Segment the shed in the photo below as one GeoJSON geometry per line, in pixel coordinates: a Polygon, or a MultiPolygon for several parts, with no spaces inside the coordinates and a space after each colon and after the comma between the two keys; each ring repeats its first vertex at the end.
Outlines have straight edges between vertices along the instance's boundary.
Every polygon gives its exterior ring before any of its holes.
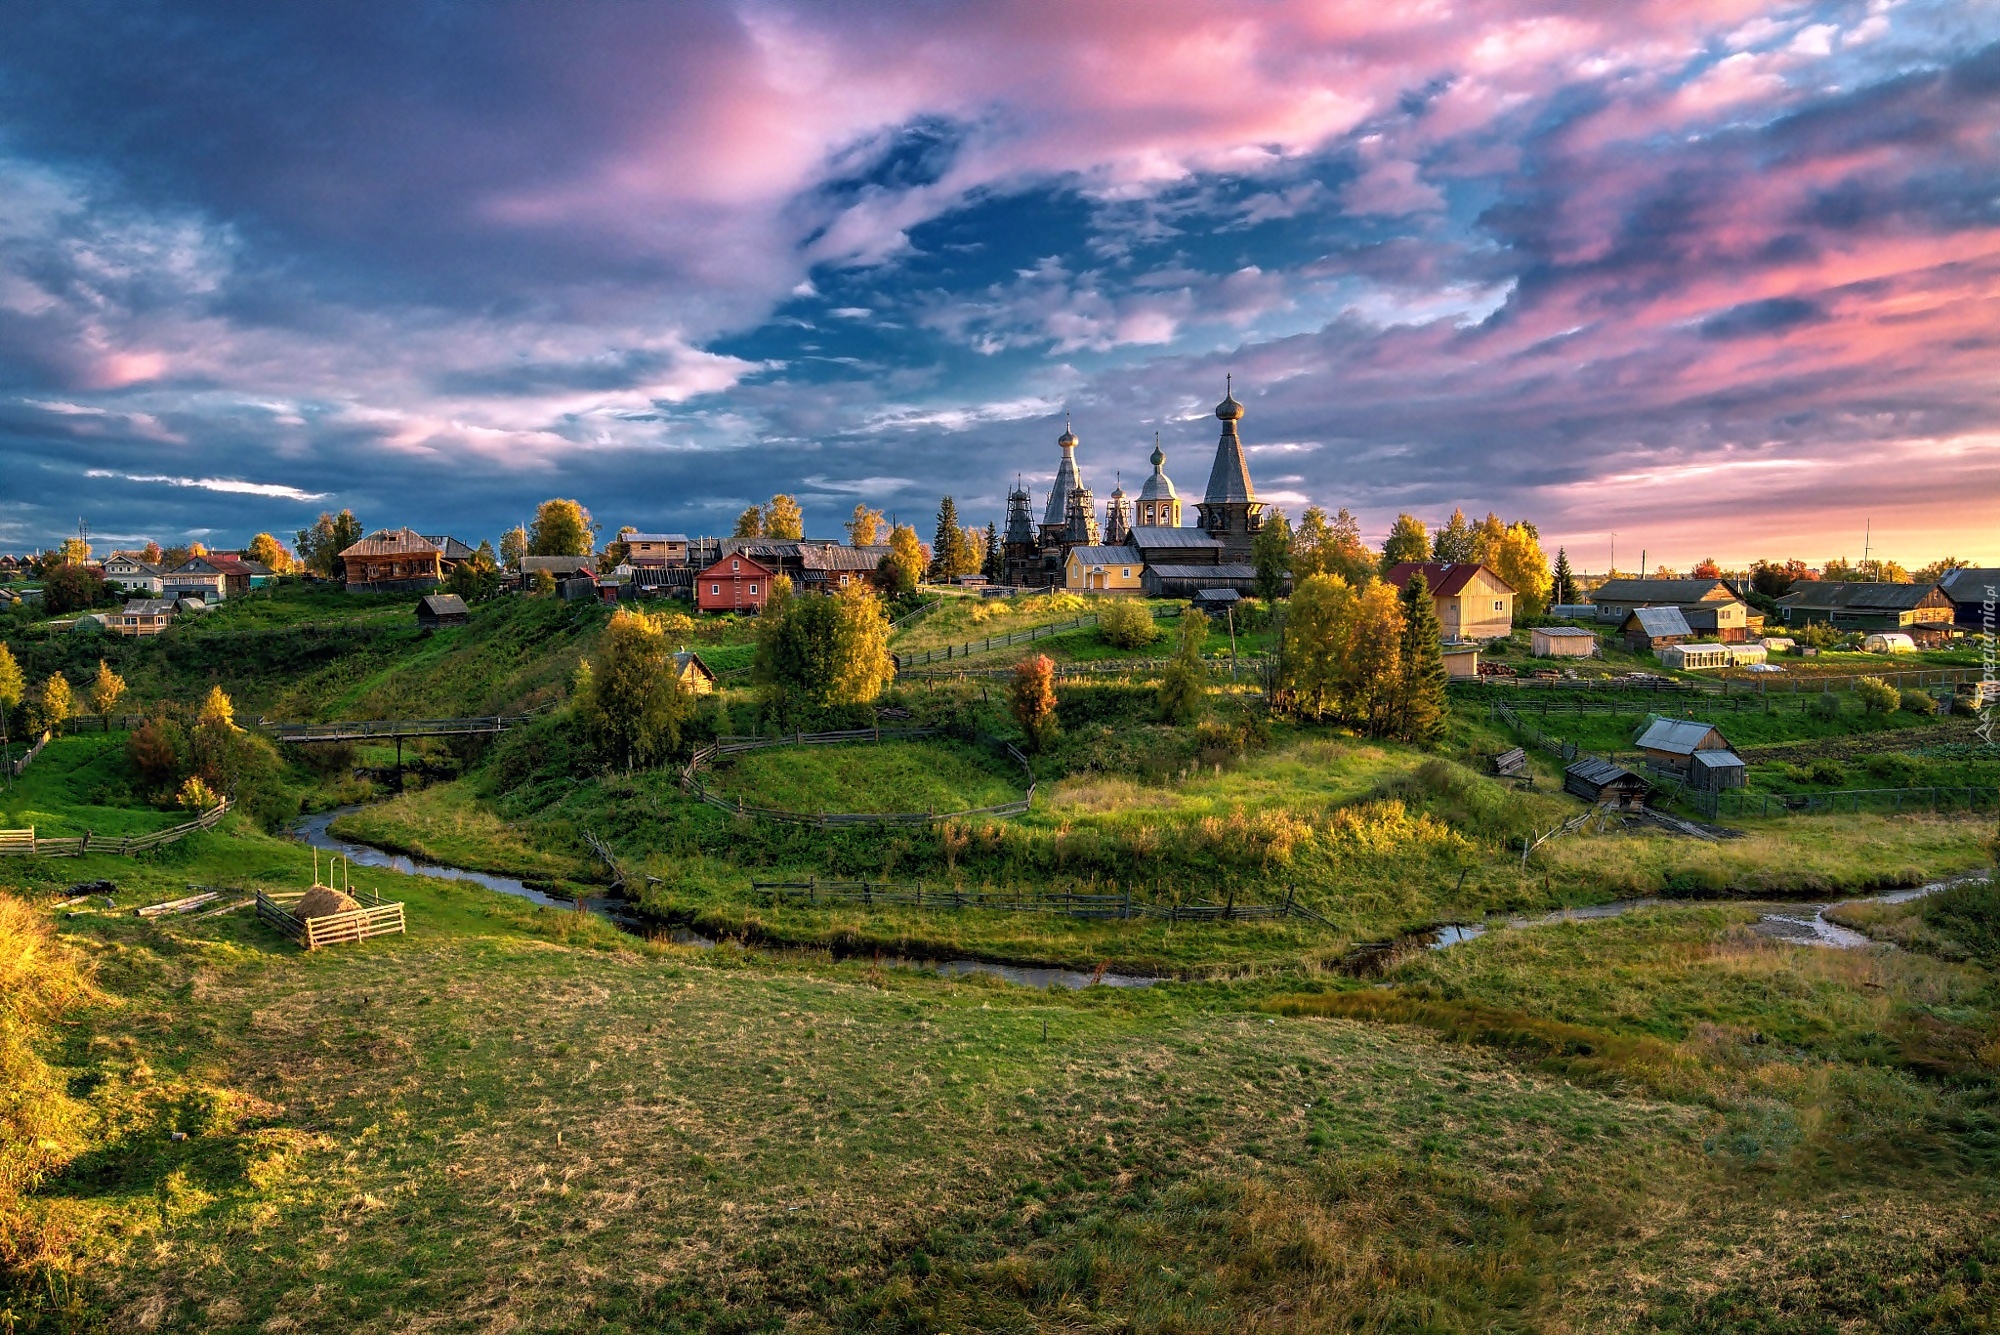
{"type": "Polygon", "coordinates": [[[689,694],[698,696],[710,694],[716,689],[717,676],[695,652],[683,650],[674,655],[676,675],[689,694]]]}
{"type": "Polygon", "coordinates": [[[1205,612],[1225,613],[1242,599],[1235,588],[1208,588],[1196,590],[1192,600],[1192,606],[1197,610],[1205,612]]]}
{"type": "Polygon", "coordinates": [[[1734,752],[1718,751],[1701,751],[1692,756],[1688,787],[1703,791],[1718,791],[1730,788],[1744,788],[1747,782],[1747,762],[1734,752]]]}
{"type": "Polygon", "coordinates": [[[1597,652],[1597,640],[1594,632],[1586,628],[1565,626],[1535,627],[1531,630],[1532,652],[1537,657],[1589,657],[1597,652]]]}
{"type": "Polygon", "coordinates": [[[1479,675],[1479,662],[1480,648],[1475,645],[1444,645],[1443,650],[1443,661],[1449,678],[1477,679],[1479,675]]]}
{"type": "Polygon", "coordinates": [[[1716,726],[1701,719],[1653,717],[1644,726],[1635,743],[1651,765],[1678,778],[1692,786],[1742,787],[1746,771],[1743,760],[1716,726]],[[1696,763],[1696,756],[1711,755],[1733,757],[1734,765],[1719,761],[1696,763]]]}
{"type": "Polygon", "coordinates": [[[433,630],[443,626],[464,625],[469,621],[469,609],[461,597],[454,594],[431,594],[420,599],[416,609],[416,617],[419,627],[426,630],[433,630]]]}
{"type": "Polygon", "coordinates": [[[1693,633],[1680,609],[1671,606],[1647,606],[1632,609],[1621,624],[1620,633],[1627,647],[1634,652],[1658,649],[1690,639],[1693,633]]]}
{"type": "Polygon", "coordinates": [[[1664,667],[1674,670],[1701,670],[1725,668],[1732,664],[1731,646],[1717,643],[1693,644],[1679,644],[1669,643],[1655,650],[1656,657],[1664,667]]]}
{"type": "Polygon", "coordinates": [[[1565,769],[1564,790],[1592,803],[1610,805],[1622,811],[1643,807],[1653,787],[1646,779],[1606,759],[1594,757],[1575,762],[1565,769]]]}
{"type": "Polygon", "coordinates": [[[1870,634],[1864,640],[1863,647],[1866,652],[1889,653],[1900,653],[1915,652],[1918,646],[1910,635],[1900,632],[1882,632],[1870,634]]]}

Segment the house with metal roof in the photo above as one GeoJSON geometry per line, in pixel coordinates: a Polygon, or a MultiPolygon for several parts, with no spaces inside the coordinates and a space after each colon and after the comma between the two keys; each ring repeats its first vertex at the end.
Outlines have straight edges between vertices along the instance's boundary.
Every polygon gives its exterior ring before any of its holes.
{"type": "Polygon", "coordinates": [[[1953,606],[1955,626],[1963,630],[1991,630],[2000,619],[2000,568],[1966,568],[1946,572],[1937,585],[1953,606]]]}
{"type": "Polygon", "coordinates": [[[619,539],[627,544],[628,551],[627,562],[636,568],[663,568],[668,566],[685,564],[689,557],[689,539],[685,533],[645,532],[632,531],[621,534],[619,539]]]}
{"type": "Polygon", "coordinates": [[[1254,566],[1244,563],[1217,564],[1149,564],[1144,567],[1141,580],[1142,590],[1151,597],[1193,598],[1199,591],[1215,589],[1232,589],[1245,597],[1255,592],[1256,572],[1254,566]]]}
{"type": "Polygon", "coordinates": [[[1643,606],[1634,608],[1628,613],[1620,627],[1620,635],[1627,648],[1634,652],[1654,651],[1691,639],[1693,633],[1680,609],[1674,606],[1643,606]]]}
{"type": "Polygon", "coordinates": [[[1445,643],[1483,643],[1509,635],[1513,628],[1512,615],[1516,590],[1491,569],[1478,562],[1401,562],[1390,567],[1383,579],[1400,590],[1419,572],[1425,577],[1436,611],[1445,643]]]}
{"type": "Polygon", "coordinates": [[[1652,768],[1682,781],[1690,787],[1708,791],[1743,787],[1747,779],[1747,763],[1715,725],[1698,719],[1652,717],[1641,729],[1634,742],[1652,768]]]}
{"type": "Polygon", "coordinates": [[[1618,579],[1606,581],[1592,595],[1598,619],[1621,622],[1637,607],[1678,607],[1689,624],[1692,633],[1732,643],[1748,639],[1755,615],[1726,582],[1719,579],[1618,579]]]}
{"type": "Polygon", "coordinates": [[[148,593],[158,595],[162,590],[162,570],[125,551],[111,554],[103,563],[103,574],[106,581],[129,593],[148,593]]]}
{"type": "Polygon", "coordinates": [[[1094,546],[1080,545],[1069,548],[1064,565],[1064,588],[1073,591],[1136,595],[1142,593],[1143,558],[1139,549],[1131,546],[1094,546]]]}
{"type": "Polygon", "coordinates": [[[169,626],[179,606],[174,599],[134,599],[127,601],[121,611],[107,617],[106,628],[116,633],[129,636],[142,637],[160,634],[169,626]]]}
{"type": "Polygon", "coordinates": [[[1937,638],[1949,631],[1957,611],[1952,600],[1937,584],[1829,581],[1801,581],[1777,601],[1780,616],[1788,626],[1822,622],[1840,630],[1869,632],[1902,631],[1918,639],[1937,638]]]}

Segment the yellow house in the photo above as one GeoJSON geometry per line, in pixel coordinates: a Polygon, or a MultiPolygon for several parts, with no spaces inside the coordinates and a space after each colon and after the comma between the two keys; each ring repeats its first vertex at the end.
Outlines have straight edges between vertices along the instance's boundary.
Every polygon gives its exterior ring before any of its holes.
{"type": "Polygon", "coordinates": [[[1402,562],[1391,567],[1384,578],[1400,590],[1416,572],[1424,574],[1446,642],[1482,642],[1507,636],[1513,629],[1512,618],[1515,590],[1490,569],[1478,562],[1424,563],[1402,562]]]}
{"type": "Polygon", "coordinates": [[[1071,591],[1137,594],[1142,592],[1141,577],[1144,567],[1140,551],[1135,547],[1077,546],[1070,549],[1065,562],[1064,588],[1071,591]]]}
{"type": "Polygon", "coordinates": [[[699,696],[711,694],[716,688],[716,675],[694,652],[682,650],[674,655],[675,673],[689,694],[699,696]]]}

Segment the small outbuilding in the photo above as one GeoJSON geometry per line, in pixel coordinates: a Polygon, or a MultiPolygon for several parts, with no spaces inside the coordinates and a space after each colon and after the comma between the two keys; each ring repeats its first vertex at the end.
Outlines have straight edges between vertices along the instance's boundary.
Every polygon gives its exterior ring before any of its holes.
{"type": "Polygon", "coordinates": [[[1691,639],[1693,632],[1680,608],[1671,606],[1644,606],[1631,609],[1621,624],[1620,633],[1627,648],[1634,652],[1654,651],[1691,639]]]}
{"type": "Polygon", "coordinates": [[[441,627],[463,625],[469,623],[469,609],[461,597],[454,594],[432,594],[422,598],[417,605],[416,618],[420,629],[433,630],[441,627]]]}
{"type": "Polygon", "coordinates": [[[1197,589],[1192,598],[1193,609],[1212,615],[1226,615],[1242,598],[1235,588],[1197,589]]]}
{"type": "Polygon", "coordinates": [[[1653,787],[1646,779],[1606,759],[1594,757],[1575,762],[1565,769],[1564,790],[1592,803],[1611,806],[1619,810],[1630,810],[1643,807],[1653,787]]]}
{"type": "Polygon", "coordinates": [[[1534,627],[1531,632],[1532,652],[1536,657],[1589,657],[1597,652],[1596,634],[1587,628],[1570,626],[1534,627]]]}
{"type": "Polygon", "coordinates": [[[1669,670],[1703,670],[1725,668],[1732,665],[1731,646],[1718,643],[1697,644],[1669,644],[1655,651],[1656,658],[1669,670]]]}
{"type": "Polygon", "coordinates": [[[1477,679],[1480,675],[1480,646],[1468,644],[1448,645],[1443,646],[1443,661],[1449,679],[1477,679]]]}
{"type": "Polygon", "coordinates": [[[1635,743],[1652,767],[1677,778],[1690,787],[1708,791],[1745,786],[1748,765],[1716,726],[1704,720],[1685,718],[1653,718],[1643,727],[1635,743]]]}
{"type": "Polygon", "coordinates": [[[690,695],[701,696],[713,693],[717,684],[717,676],[695,652],[682,650],[674,655],[675,670],[678,678],[690,695]]]}
{"type": "Polygon", "coordinates": [[[1866,652],[1881,653],[1906,653],[1915,652],[1918,647],[1911,635],[1901,632],[1881,632],[1867,635],[1862,646],[1866,652]]]}

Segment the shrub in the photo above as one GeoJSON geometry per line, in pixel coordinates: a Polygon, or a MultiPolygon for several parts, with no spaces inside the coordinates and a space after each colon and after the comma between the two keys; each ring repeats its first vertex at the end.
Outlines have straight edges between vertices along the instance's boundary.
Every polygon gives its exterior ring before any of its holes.
{"type": "Polygon", "coordinates": [[[1875,779],[1900,787],[1913,785],[1921,772],[1922,766],[1914,757],[1897,753],[1881,753],[1870,756],[1864,763],[1865,769],[1875,779]]]}
{"type": "Polygon", "coordinates": [[[1025,734],[1030,751],[1044,750],[1057,733],[1054,663],[1045,655],[1037,655],[1018,664],[1010,691],[1010,707],[1025,734]]]}
{"type": "Polygon", "coordinates": [[[1877,677],[1865,676],[1856,680],[1853,691],[1867,714],[1888,714],[1897,710],[1901,704],[1901,694],[1887,682],[1877,677]]]}
{"type": "Polygon", "coordinates": [[[1938,712],[1938,706],[1934,697],[1920,690],[1906,690],[1901,693],[1900,708],[1903,712],[1921,716],[1932,716],[1938,712]]]}
{"type": "Polygon", "coordinates": [[[1808,768],[1808,777],[1811,782],[1832,785],[1839,785],[1845,782],[1846,772],[1837,760],[1823,756],[1812,761],[1808,768]]]}
{"type": "Polygon", "coordinates": [[[199,775],[190,775],[181,786],[177,794],[177,801],[183,809],[199,814],[208,811],[218,804],[219,799],[199,775]]]}
{"type": "Polygon", "coordinates": [[[1812,697],[1806,702],[1805,711],[1809,718],[1824,720],[1836,718],[1841,714],[1841,704],[1838,696],[1828,693],[1812,697]]]}
{"type": "Polygon", "coordinates": [[[1800,645],[1820,649],[1829,649],[1841,642],[1842,634],[1829,624],[1821,622],[1805,623],[1790,630],[1791,637],[1800,645]]]}
{"type": "Polygon", "coordinates": [[[1160,631],[1152,614],[1142,603],[1130,600],[1107,601],[1098,615],[1098,631],[1105,641],[1119,648],[1134,648],[1150,644],[1159,637],[1160,631]]]}

